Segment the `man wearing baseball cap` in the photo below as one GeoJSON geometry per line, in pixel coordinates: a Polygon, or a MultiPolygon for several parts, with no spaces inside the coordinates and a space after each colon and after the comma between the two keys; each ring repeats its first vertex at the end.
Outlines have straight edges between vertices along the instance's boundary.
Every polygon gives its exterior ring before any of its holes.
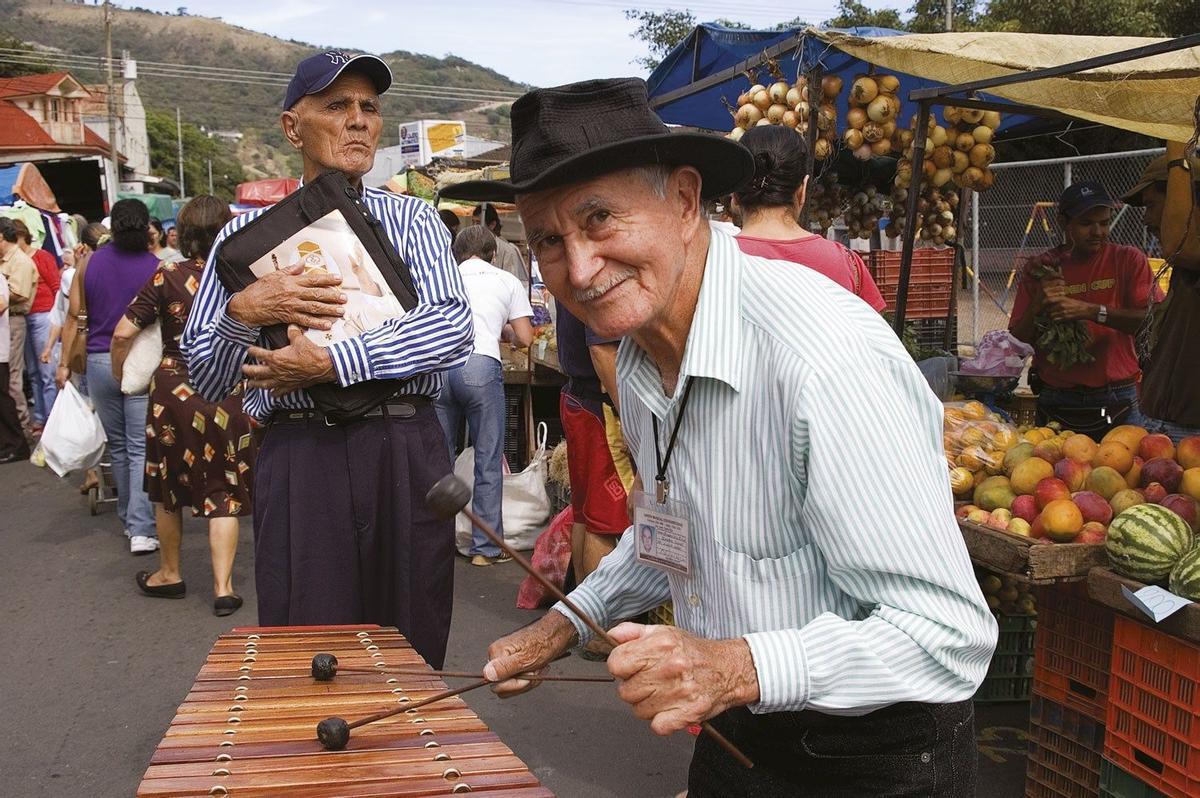
{"type": "Polygon", "coordinates": [[[1112,243],[1108,238],[1116,202],[1101,184],[1084,180],[1065,189],[1060,197],[1058,218],[1066,243],[1033,258],[1021,276],[1010,320],[1010,332],[1036,349],[1031,383],[1038,395],[1038,424],[1059,421],[1063,426],[1099,439],[1115,425],[1138,422],[1137,382],[1141,372],[1134,348],[1134,336],[1145,315],[1153,280],[1145,253],[1134,247],[1112,243]],[[1083,321],[1092,340],[1086,348],[1090,361],[1068,365],[1051,358],[1049,349],[1038,344],[1043,323],[1051,321],[1083,321]],[[1051,260],[1062,276],[1035,277],[1031,263],[1051,260]]]}
{"type": "MultiPolygon", "coordinates": [[[[303,335],[303,328],[328,330],[341,318],[346,299],[339,274],[298,266],[269,273],[236,294],[225,289],[212,266],[225,238],[253,221],[262,211],[245,213],[227,224],[213,247],[183,339],[193,385],[212,401],[225,397],[245,376],[250,378],[244,409],[267,426],[256,469],[254,514],[259,622],[268,625],[379,623],[398,626],[427,661],[438,668],[443,661],[450,623],[453,579],[453,522],[436,519],[422,500],[429,487],[452,467],[432,402],[441,389],[443,371],[463,363],[473,349],[471,313],[446,228],[432,206],[419,199],[361,187],[362,200],[410,268],[419,301],[413,310],[354,337],[320,348],[303,335]],[[329,423],[315,408],[305,388],[323,382],[347,386],[367,380],[395,380],[396,394],[383,405],[346,424],[329,423]],[[289,324],[290,346],[269,352],[261,341],[261,329],[274,324],[289,324]]],[[[379,96],[391,86],[391,70],[376,56],[327,51],[301,61],[288,87],[280,122],[285,137],[302,155],[305,181],[337,169],[356,187],[372,166],[382,126],[379,96]]]]}
{"type": "Polygon", "coordinates": [[[1194,154],[1188,157],[1184,143],[1166,142],[1167,153],[1148,164],[1137,184],[1123,197],[1128,204],[1145,206],[1145,224],[1159,240],[1162,254],[1172,269],[1166,300],[1153,306],[1153,317],[1142,354],[1149,354],[1142,386],[1142,423],[1150,432],[1168,434],[1177,445],[1183,438],[1200,435],[1200,270],[1200,160],[1194,154]]]}
{"type": "MultiPolygon", "coordinates": [[[[638,534],[626,534],[570,597],[618,643],[607,660],[622,699],[660,735],[706,720],[755,764],[747,770],[707,732],[698,737],[689,775],[690,798],[756,798],[787,795],[881,795],[929,798],[974,795],[976,763],[971,702],[995,646],[996,624],[979,591],[945,485],[941,405],[885,321],[860,299],[812,271],[743,254],[732,237],[709,227],[703,199],[731,194],[754,175],[750,152],[729,139],[668,129],[650,107],[640,79],[613,79],[534,90],[513,104],[511,180],[461,183],[444,192],[462,200],[515,201],[541,271],[555,298],[598,335],[622,339],[615,367],[625,436],[649,493],[635,496],[638,534]],[[677,626],[619,623],[672,598],[677,626]],[[847,500],[850,485],[870,485],[847,500]]],[[[561,603],[532,624],[492,644],[484,672],[506,696],[533,686],[518,675],[542,667],[575,642],[586,644],[595,635],[581,617],[561,603]]]]}

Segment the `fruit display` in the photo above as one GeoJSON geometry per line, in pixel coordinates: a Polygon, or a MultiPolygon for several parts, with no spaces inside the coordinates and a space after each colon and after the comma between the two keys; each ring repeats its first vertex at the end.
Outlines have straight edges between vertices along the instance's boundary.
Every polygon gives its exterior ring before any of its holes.
{"type": "MultiPolygon", "coordinates": [[[[728,106],[735,125],[726,137],[737,140],[752,126],[772,124],[788,126],[803,134],[807,133],[810,119],[810,96],[806,77],[802,76],[789,83],[782,75],[776,62],[770,61],[767,65],[772,81],[767,84],[754,82],[754,77],[747,75],[753,84],[737,98],[736,106],[728,106]]],[[[816,148],[815,153],[821,161],[832,153],[832,145],[836,140],[836,99],[841,90],[841,80],[835,76],[829,76],[822,81],[821,96],[816,100],[819,104],[818,127],[826,144],[816,148]]]]}
{"type": "Polygon", "coordinates": [[[1193,547],[1193,549],[1184,555],[1171,570],[1168,583],[1170,592],[1187,599],[1194,601],[1200,601],[1200,547],[1193,547]]]}
{"type": "Polygon", "coordinates": [[[1193,549],[1194,535],[1189,524],[1173,511],[1156,504],[1141,504],[1129,508],[1117,516],[1107,528],[1106,550],[1114,571],[1149,584],[1166,579],[1182,558],[1193,549]]]}
{"type": "Polygon", "coordinates": [[[1022,615],[1037,616],[1036,600],[1027,583],[1006,575],[999,575],[985,569],[977,568],[976,574],[981,590],[990,609],[994,612],[1005,615],[1022,615]]]}
{"type": "Polygon", "coordinates": [[[950,484],[956,499],[968,502],[957,509],[958,518],[1048,543],[1106,544],[1116,569],[1132,577],[1147,576],[1149,565],[1142,560],[1153,561],[1154,578],[1162,580],[1190,546],[1191,538],[1200,528],[1200,436],[1185,438],[1176,448],[1168,438],[1128,424],[1116,427],[1100,441],[1053,426],[1030,428],[1007,426],[978,401],[946,405],[944,413],[944,444],[950,484]]]}

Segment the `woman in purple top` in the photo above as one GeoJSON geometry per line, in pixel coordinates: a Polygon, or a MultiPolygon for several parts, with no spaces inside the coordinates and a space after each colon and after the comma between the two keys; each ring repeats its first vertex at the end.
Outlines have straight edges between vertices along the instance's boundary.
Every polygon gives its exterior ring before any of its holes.
{"type": "MultiPolygon", "coordinates": [[[[135,200],[128,199],[115,202],[111,212],[111,242],[95,251],[87,264],[82,283],[87,315],[87,370],[89,393],[107,435],[109,455],[118,493],[118,513],[130,542],[131,554],[147,554],[158,549],[154,510],[143,485],[148,395],[124,395],[112,372],[110,351],[113,332],[132,300],[157,269],[158,259],[148,251],[150,217],[146,206],[135,200]]],[[[63,331],[63,351],[69,351],[75,332],[75,324],[65,324],[63,331]]],[[[80,313],[79,291],[73,289],[68,314],[76,319],[80,313]]],[[[60,383],[70,376],[60,369],[60,383]]]]}

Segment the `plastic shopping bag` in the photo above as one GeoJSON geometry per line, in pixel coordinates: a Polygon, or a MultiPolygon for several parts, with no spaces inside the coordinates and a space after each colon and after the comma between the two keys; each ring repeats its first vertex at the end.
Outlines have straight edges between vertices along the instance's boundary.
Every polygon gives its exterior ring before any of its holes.
{"type": "Polygon", "coordinates": [[[99,418],[90,402],[81,395],[72,383],[68,382],[58,394],[42,434],[41,445],[48,466],[61,477],[75,470],[93,468],[100,462],[106,442],[106,436],[99,418]]]}
{"type": "MultiPolygon", "coordinates": [[[[571,556],[571,531],[574,520],[573,508],[568,504],[551,522],[544,532],[537,538],[531,560],[534,568],[560,589],[564,589],[567,570],[570,566],[571,556]]],[[[534,609],[551,606],[553,600],[542,584],[531,576],[527,576],[520,586],[515,606],[522,609],[534,609]]]]}
{"type": "MultiPolygon", "coordinates": [[[[502,513],[505,542],[517,550],[531,550],[550,514],[550,501],[546,486],[548,471],[549,454],[546,450],[547,428],[544,423],[538,425],[538,449],[526,468],[518,474],[505,474],[503,478],[503,496],[502,513]]],[[[474,449],[468,446],[456,459],[453,472],[467,485],[474,485],[474,449]]],[[[456,547],[460,554],[467,555],[471,546],[472,524],[460,513],[456,520],[456,547]]]]}

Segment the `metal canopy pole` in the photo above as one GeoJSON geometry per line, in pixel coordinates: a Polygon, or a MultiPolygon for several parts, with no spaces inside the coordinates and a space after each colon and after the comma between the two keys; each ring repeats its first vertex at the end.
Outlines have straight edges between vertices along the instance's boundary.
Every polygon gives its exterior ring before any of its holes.
{"type": "MultiPolygon", "coordinates": [[[[818,63],[808,72],[807,81],[809,111],[808,126],[806,134],[806,141],[808,149],[806,157],[806,173],[809,178],[808,191],[812,190],[815,165],[815,146],[819,133],[817,123],[819,115],[820,103],[815,101],[816,96],[823,96],[821,85],[823,77],[823,67],[818,63]]],[[[807,230],[810,204],[808,195],[801,211],[800,225],[807,230]]]]}
{"type": "Polygon", "coordinates": [[[928,121],[931,104],[929,100],[923,100],[919,103],[917,125],[913,140],[912,173],[906,205],[906,213],[901,261],[893,323],[894,330],[898,336],[902,337],[904,327],[907,298],[916,232],[918,207],[924,175],[925,147],[928,135],[928,121]]]}

